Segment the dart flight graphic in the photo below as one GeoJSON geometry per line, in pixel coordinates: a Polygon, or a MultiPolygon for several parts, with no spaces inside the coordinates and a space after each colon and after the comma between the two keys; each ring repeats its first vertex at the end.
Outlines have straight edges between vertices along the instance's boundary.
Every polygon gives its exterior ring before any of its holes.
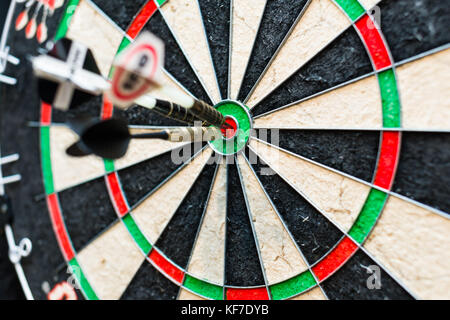
{"type": "Polygon", "coordinates": [[[113,63],[114,71],[112,76],[110,89],[108,90],[107,95],[114,105],[125,109],[134,103],[134,101],[149,91],[153,88],[161,86],[162,70],[162,65],[164,61],[164,44],[160,39],[148,32],[145,32],[137,38],[135,42],[117,56],[113,63]]]}

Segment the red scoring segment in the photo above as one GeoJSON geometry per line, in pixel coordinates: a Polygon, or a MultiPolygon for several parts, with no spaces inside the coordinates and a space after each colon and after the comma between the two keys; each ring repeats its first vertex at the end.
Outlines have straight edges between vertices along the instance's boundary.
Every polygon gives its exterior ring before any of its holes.
{"type": "Polygon", "coordinates": [[[43,102],[41,104],[41,125],[43,126],[47,126],[51,125],[52,111],[52,106],[43,102]]]}
{"type": "Polygon", "coordinates": [[[329,276],[348,260],[352,255],[358,248],[356,244],[352,240],[347,237],[345,237],[328,255],[313,267],[312,270],[316,276],[319,281],[323,281],[325,279],[329,276]]]}
{"type": "Polygon", "coordinates": [[[106,177],[107,186],[110,193],[111,198],[113,199],[113,203],[117,213],[122,217],[123,216],[128,212],[129,208],[122,192],[119,180],[118,179],[117,174],[118,173],[114,172],[109,174],[106,177]]]}
{"type": "Polygon", "coordinates": [[[366,15],[359,20],[355,24],[360,33],[363,38],[367,48],[370,53],[372,59],[376,70],[379,70],[388,67],[392,64],[385,44],[381,35],[379,31],[375,25],[372,19],[369,15],[366,15]]]}
{"type": "Polygon", "coordinates": [[[226,299],[229,300],[269,300],[269,296],[266,287],[262,287],[260,288],[241,289],[235,288],[228,288],[226,291],[226,299]]]}
{"type": "Polygon", "coordinates": [[[131,37],[133,39],[137,36],[148,21],[157,9],[157,7],[154,1],[152,0],[151,0],[147,2],[147,3],[142,9],[136,17],[129,28],[128,27],[127,35],[131,37]]]}
{"type": "Polygon", "coordinates": [[[380,153],[378,166],[374,182],[374,185],[378,186],[385,189],[390,190],[392,186],[395,177],[395,173],[399,156],[400,144],[400,132],[383,132],[382,137],[382,143],[380,153]]]}
{"type": "Polygon", "coordinates": [[[228,139],[233,138],[237,132],[238,126],[236,122],[233,118],[229,117],[227,117],[226,116],[225,123],[220,129],[222,133],[223,136],[228,139]]]}
{"type": "Polygon", "coordinates": [[[156,250],[152,250],[148,256],[150,260],[164,272],[168,276],[175,281],[180,284],[183,282],[184,275],[183,271],[178,268],[169,261],[164,257],[157,251],[156,250]]]}
{"type": "Polygon", "coordinates": [[[114,107],[113,106],[112,102],[104,95],[103,97],[104,101],[103,105],[102,114],[101,113],[102,120],[106,120],[112,117],[114,107]]]}
{"type": "Polygon", "coordinates": [[[47,197],[47,203],[49,210],[51,219],[55,234],[57,235],[57,240],[66,260],[66,261],[70,261],[75,255],[70,239],[65,226],[60,207],[57,195],[56,194],[52,194],[47,197]]]}

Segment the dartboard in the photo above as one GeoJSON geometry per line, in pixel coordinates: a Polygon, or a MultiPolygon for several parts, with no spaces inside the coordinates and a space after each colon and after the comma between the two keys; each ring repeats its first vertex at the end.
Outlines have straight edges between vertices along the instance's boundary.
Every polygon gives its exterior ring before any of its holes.
{"type": "Polygon", "coordinates": [[[21,174],[21,181],[4,186],[13,210],[12,228],[16,243],[28,237],[33,249],[19,261],[31,293],[35,299],[274,299],[449,299],[450,213],[450,2],[431,0],[123,0],[14,0],[7,43],[10,48],[0,92],[1,106],[1,157],[18,154],[18,160],[2,166],[2,177],[21,174]],[[114,161],[91,155],[80,158],[68,156],[65,150],[78,139],[66,124],[68,119],[82,113],[101,119],[124,118],[133,133],[184,125],[136,105],[124,111],[113,106],[107,97],[98,96],[65,113],[40,100],[29,57],[45,52],[55,40],[67,38],[89,46],[103,77],[111,77],[113,60],[146,30],[162,40],[165,47],[163,82],[178,91],[206,102],[231,119],[240,134],[230,148],[217,143],[170,142],[162,140],[132,140],[125,156],[114,161]]]}

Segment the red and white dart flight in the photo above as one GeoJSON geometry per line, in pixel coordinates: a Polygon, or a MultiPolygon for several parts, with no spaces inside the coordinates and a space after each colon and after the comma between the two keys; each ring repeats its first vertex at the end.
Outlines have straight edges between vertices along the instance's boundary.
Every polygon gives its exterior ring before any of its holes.
{"type": "Polygon", "coordinates": [[[145,32],[138,37],[135,42],[117,56],[113,63],[114,71],[112,76],[110,89],[108,90],[107,95],[113,104],[121,108],[126,108],[133,104],[135,100],[139,98],[153,89],[161,86],[162,72],[162,68],[164,60],[164,45],[161,40],[149,32],[145,32]]]}

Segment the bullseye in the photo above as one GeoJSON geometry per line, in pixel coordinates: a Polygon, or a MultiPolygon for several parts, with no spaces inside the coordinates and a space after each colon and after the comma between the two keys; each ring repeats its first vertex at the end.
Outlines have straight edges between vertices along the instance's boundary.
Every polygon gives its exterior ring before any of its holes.
{"type": "Polygon", "coordinates": [[[229,139],[233,138],[238,130],[238,125],[237,120],[230,116],[226,116],[225,124],[221,127],[221,131],[223,136],[225,139],[229,139]]]}

